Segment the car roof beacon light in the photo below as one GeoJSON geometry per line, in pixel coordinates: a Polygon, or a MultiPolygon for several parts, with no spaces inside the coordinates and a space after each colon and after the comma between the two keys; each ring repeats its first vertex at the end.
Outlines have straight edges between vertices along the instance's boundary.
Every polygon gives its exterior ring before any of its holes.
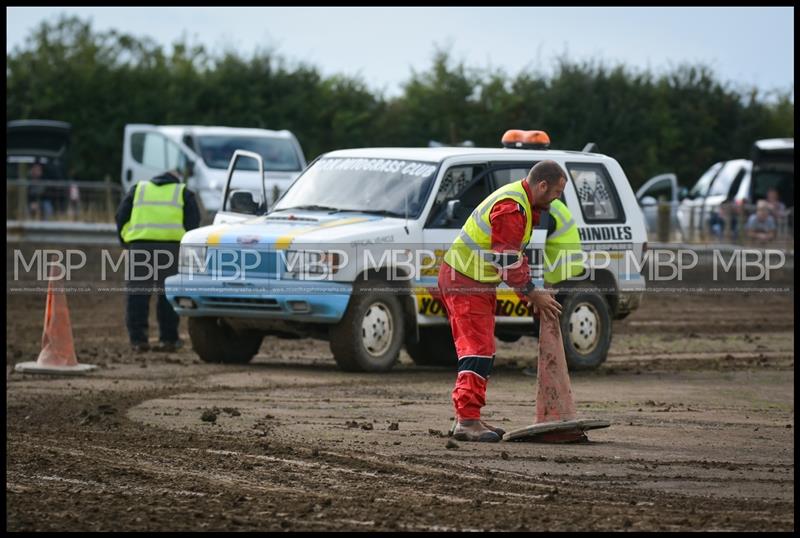
{"type": "Polygon", "coordinates": [[[531,130],[527,131],[516,129],[510,129],[505,132],[502,138],[502,143],[504,148],[529,149],[549,149],[550,141],[549,135],[545,132],[540,130],[531,130]]]}

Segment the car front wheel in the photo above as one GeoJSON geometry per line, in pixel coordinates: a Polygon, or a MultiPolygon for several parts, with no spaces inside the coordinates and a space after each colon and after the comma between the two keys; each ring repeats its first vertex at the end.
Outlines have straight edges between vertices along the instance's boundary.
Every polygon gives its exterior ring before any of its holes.
{"type": "Polygon", "coordinates": [[[346,371],[381,372],[390,370],[399,358],[399,352],[403,344],[404,328],[403,311],[399,295],[385,293],[355,290],[342,320],[330,329],[330,348],[339,367],[346,371]]]}

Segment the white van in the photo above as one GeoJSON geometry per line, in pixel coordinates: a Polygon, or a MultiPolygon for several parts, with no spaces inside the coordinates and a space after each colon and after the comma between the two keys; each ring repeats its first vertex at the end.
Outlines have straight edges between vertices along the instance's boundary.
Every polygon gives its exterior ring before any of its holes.
{"type": "MultiPolygon", "coordinates": [[[[262,157],[267,188],[267,200],[259,200],[268,207],[282,194],[306,166],[304,154],[294,134],[286,130],[275,131],[266,129],[207,126],[129,124],[125,125],[121,182],[126,192],[138,182],[149,179],[167,170],[176,168],[185,171],[188,187],[197,193],[204,209],[212,216],[220,209],[222,191],[225,185],[227,167],[235,150],[253,151],[262,157]]],[[[258,198],[262,198],[262,184],[254,162],[242,161],[236,175],[237,189],[250,191],[258,198]]]]}
{"type": "MultiPolygon", "coordinates": [[[[334,151],[316,158],[267,214],[255,206],[248,193],[227,189],[214,225],[189,231],[181,241],[179,274],[166,278],[166,295],[178,315],[187,316],[193,349],[207,362],[247,363],[258,351],[264,335],[328,338],[335,359],[344,370],[385,371],[393,366],[404,343],[415,363],[454,366],[456,358],[450,329],[436,291],[439,262],[470,214],[485,197],[505,183],[522,179],[536,162],[549,158],[561,164],[568,179],[562,200],[570,209],[577,224],[590,271],[564,299],[561,321],[568,363],[572,369],[595,368],[606,359],[612,335],[612,320],[624,318],[638,307],[646,283],[640,271],[647,240],[643,216],[620,164],[611,157],[595,153],[541,149],[441,147],[433,148],[366,148],[334,151]],[[240,212],[231,206],[251,209],[240,212]]],[[[535,332],[528,307],[502,283],[497,296],[496,335],[509,342],[535,332]]],[[[528,250],[534,283],[542,287],[541,251],[548,229],[535,229],[528,250]]],[[[259,160],[258,154],[237,151],[228,169],[232,172],[238,159],[259,160]]]]}

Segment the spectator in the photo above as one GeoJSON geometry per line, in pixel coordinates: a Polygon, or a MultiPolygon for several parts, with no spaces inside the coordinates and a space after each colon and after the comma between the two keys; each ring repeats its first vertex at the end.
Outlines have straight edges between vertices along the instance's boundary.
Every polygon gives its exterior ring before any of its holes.
{"type": "Polygon", "coordinates": [[[776,235],[776,221],[770,213],[771,205],[765,200],[759,200],[757,203],[756,212],[750,216],[745,226],[748,239],[755,240],[761,242],[767,242],[773,240],[776,235]]]}
{"type": "Polygon", "coordinates": [[[54,209],[53,202],[47,192],[47,187],[42,185],[44,169],[40,163],[35,163],[30,167],[29,176],[30,184],[28,188],[28,207],[31,217],[35,220],[49,220],[53,217],[54,209]]]}
{"type": "Polygon", "coordinates": [[[719,205],[717,210],[711,212],[709,220],[710,231],[717,240],[721,240],[725,238],[726,232],[729,233],[730,238],[735,238],[737,231],[737,218],[736,209],[731,202],[724,202],[719,205]]]}
{"type": "Polygon", "coordinates": [[[725,221],[722,216],[723,210],[721,205],[717,211],[711,211],[709,218],[709,225],[710,231],[712,235],[715,239],[720,240],[723,238],[725,227],[725,221]]]}
{"type": "Polygon", "coordinates": [[[68,204],[67,211],[68,215],[71,220],[78,220],[81,214],[81,208],[80,191],[76,183],[70,183],[68,194],[68,204]]]}
{"type": "Polygon", "coordinates": [[[774,219],[779,223],[786,214],[786,206],[780,200],[778,191],[775,187],[768,188],[766,201],[770,204],[770,212],[774,219]]]}

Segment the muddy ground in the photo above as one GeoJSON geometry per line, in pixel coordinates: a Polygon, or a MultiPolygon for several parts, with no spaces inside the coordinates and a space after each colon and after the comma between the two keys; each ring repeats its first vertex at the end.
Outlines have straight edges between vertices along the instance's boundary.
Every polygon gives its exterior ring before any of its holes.
{"type": "MultiPolygon", "coordinates": [[[[40,293],[7,295],[7,530],[637,530],[794,530],[794,321],[792,296],[766,294],[707,296],[654,293],[646,296],[640,311],[617,323],[608,361],[596,371],[571,374],[580,416],[611,420],[612,428],[590,432],[591,443],[572,445],[458,443],[457,448],[447,448],[453,371],[415,367],[404,352],[399,365],[389,374],[347,374],[337,370],[325,341],[266,339],[256,360],[245,366],[201,364],[189,346],[175,354],[130,354],[123,323],[123,297],[76,294],[68,298],[79,361],[100,365],[98,371],[81,378],[31,376],[12,372],[14,363],[35,359],[40,348],[44,299],[40,293]]],[[[498,342],[498,357],[488,394],[485,418],[510,430],[533,422],[535,379],[520,372],[535,360],[536,340],[524,338],[513,344],[498,342]]]]}

